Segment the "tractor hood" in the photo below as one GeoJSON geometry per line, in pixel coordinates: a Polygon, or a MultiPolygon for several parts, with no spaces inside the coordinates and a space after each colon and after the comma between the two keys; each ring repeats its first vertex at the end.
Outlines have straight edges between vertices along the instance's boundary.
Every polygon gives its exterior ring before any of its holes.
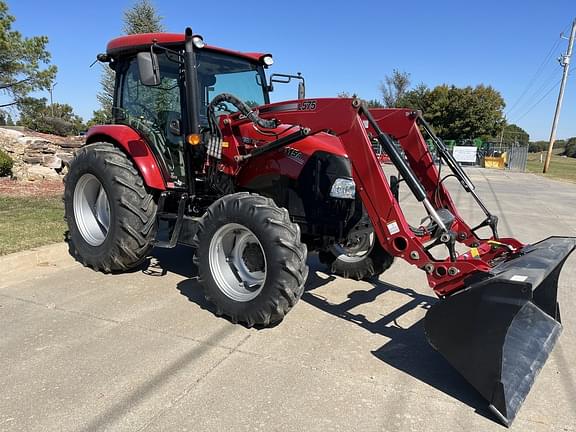
{"type": "MultiPolygon", "coordinates": [[[[300,175],[305,165],[315,153],[328,154],[340,159],[348,159],[347,153],[343,147],[339,138],[327,132],[321,132],[302,139],[278,150],[268,153],[247,161],[241,165],[238,175],[238,184],[248,184],[256,177],[268,175],[285,177],[296,180],[300,175]]],[[[256,147],[260,147],[289,134],[296,130],[296,125],[281,125],[276,129],[268,131],[272,136],[264,136],[256,130],[251,123],[242,123],[237,129],[238,133],[235,137],[241,146],[245,146],[246,150],[256,147]]]]}

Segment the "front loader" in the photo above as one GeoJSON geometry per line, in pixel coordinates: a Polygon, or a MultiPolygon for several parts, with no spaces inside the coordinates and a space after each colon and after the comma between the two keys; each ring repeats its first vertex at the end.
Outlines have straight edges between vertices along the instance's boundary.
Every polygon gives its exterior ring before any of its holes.
{"type": "Polygon", "coordinates": [[[199,281],[217,313],[248,326],[264,326],[279,322],[301,297],[308,272],[307,253],[315,250],[336,274],[357,279],[377,276],[389,268],[396,256],[425,271],[430,285],[440,299],[426,314],[425,329],[428,340],[488,401],[491,409],[502,423],[510,425],[562,330],[556,294],[561,267],[576,245],[575,238],[552,237],[531,245],[498,235],[498,218],[489,211],[475,191],[472,182],[417,110],[401,109],[369,109],[357,98],[305,99],[303,84],[297,100],[270,104],[271,83],[304,79],[299,75],[266,75],[264,70],[272,64],[272,55],[231,51],[208,46],[188,28],[184,34],[157,33],[126,36],[112,40],[98,59],[117,71],[112,124],[90,128],[85,145],[72,161],[66,181],[65,200],[71,250],[83,264],[104,272],[119,272],[142,264],[153,247],[194,246],[199,281]],[[476,201],[485,219],[473,228],[460,215],[439,173],[442,165],[476,201]],[[404,182],[423,209],[426,219],[420,226],[410,226],[399,205],[398,186],[404,182]],[[398,175],[387,178],[382,165],[384,157],[397,169],[398,175]],[[438,167],[429,150],[424,134],[436,149],[438,167]],[[491,231],[487,238],[480,237],[480,229],[491,231]]]}

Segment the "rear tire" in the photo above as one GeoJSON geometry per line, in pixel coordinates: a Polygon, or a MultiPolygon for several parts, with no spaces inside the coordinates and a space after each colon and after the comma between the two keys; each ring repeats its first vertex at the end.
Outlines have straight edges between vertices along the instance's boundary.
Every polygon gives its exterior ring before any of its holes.
{"type": "MultiPolygon", "coordinates": [[[[389,268],[393,262],[393,256],[382,248],[374,232],[372,231],[355,240],[353,246],[341,245],[334,245],[329,249],[319,251],[319,260],[330,268],[331,273],[347,278],[358,280],[365,280],[378,276],[389,268]]],[[[370,223],[366,216],[367,222],[364,223],[370,223]]]]}
{"type": "Polygon", "coordinates": [[[203,287],[206,299],[214,304],[218,315],[225,315],[233,322],[240,322],[250,327],[256,325],[267,326],[281,321],[302,295],[308,272],[306,246],[300,242],[300,228],[290,221],[287,210],[276,206],[272,200],[255,194],[236,193],[222,197],[211,205],[199,223],[194,261],[198,267],[199,281],[203,287]]]}
{"type": "Polygon", "coordinates": [[[152,247],[156,232],[156,204],[152,193],[148,191],[139,173],[129,158],[119,149],[112,144],[100,142],[88,145],[80,149],[70,165],[65,181],[65,218],[68,224],[70,251],[84,265],[103,272],[125,271],[135,267],[144,261],[152,247]]]}

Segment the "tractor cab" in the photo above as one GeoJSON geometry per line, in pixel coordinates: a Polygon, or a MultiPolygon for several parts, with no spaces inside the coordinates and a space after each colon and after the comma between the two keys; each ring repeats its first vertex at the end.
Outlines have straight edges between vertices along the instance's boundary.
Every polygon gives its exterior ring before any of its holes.
{"type": "MultiPolygon", "coordinates": [[[[113,115],[113,123],[130,126],[142,134],[155,152],[165,176],[177,184],[186,184],[184,139],[195,128],[203,129],[208,126],[207,107],[217,94],[232,93],[252,108],[269,103],[269,91],[264,70],[272,63],[272,57],[266,54],[237,52],[204,45],[200,37],[195,37],[195,43],[202,47],[194,52],[196,94],[193,103],[186,103],[186,74],[183,60],[184,48],[184,35],[159,33],[124,36],[110,41],[104,59],[109,61],[116,74],[113,115]],[[196,115],[192,116],[190,104],[198,108],[196,115]]],[[[216,107],[216,115],[236,113],[237,108],[232,104],[222,100],[216,107]]]]}

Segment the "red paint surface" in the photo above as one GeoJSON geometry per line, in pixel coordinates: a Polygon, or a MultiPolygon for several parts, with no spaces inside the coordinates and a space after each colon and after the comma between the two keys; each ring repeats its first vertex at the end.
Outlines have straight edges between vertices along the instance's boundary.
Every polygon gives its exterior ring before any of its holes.
{"type": "MultiPolygon", "coordinates": [[[[121,36],[110,41],[107,46],[107,53],[111,55],[116,55],[132,51],[149,46],[155,42],[161,45],[184,45],[184,33],[145,33],[140,34],[121,36]]],[[[207,49],[213,51],[235,56],[245,58],[251,61],[260,61],[260,58],[266,53],[245,53],[207,45],[203,49],[207,49]]]]}
{"type": "Polygon", "coordinates": [[[146,185],[152,188],[162,190],[166,190],[166,184],[156,160],[149,148],[147,143],[143,139],[134,129],[124,125],[101,125],[90,128],[87,134],[87,144],[103,141],[117,143],[130,156],[143,178],[146,185]]]}

